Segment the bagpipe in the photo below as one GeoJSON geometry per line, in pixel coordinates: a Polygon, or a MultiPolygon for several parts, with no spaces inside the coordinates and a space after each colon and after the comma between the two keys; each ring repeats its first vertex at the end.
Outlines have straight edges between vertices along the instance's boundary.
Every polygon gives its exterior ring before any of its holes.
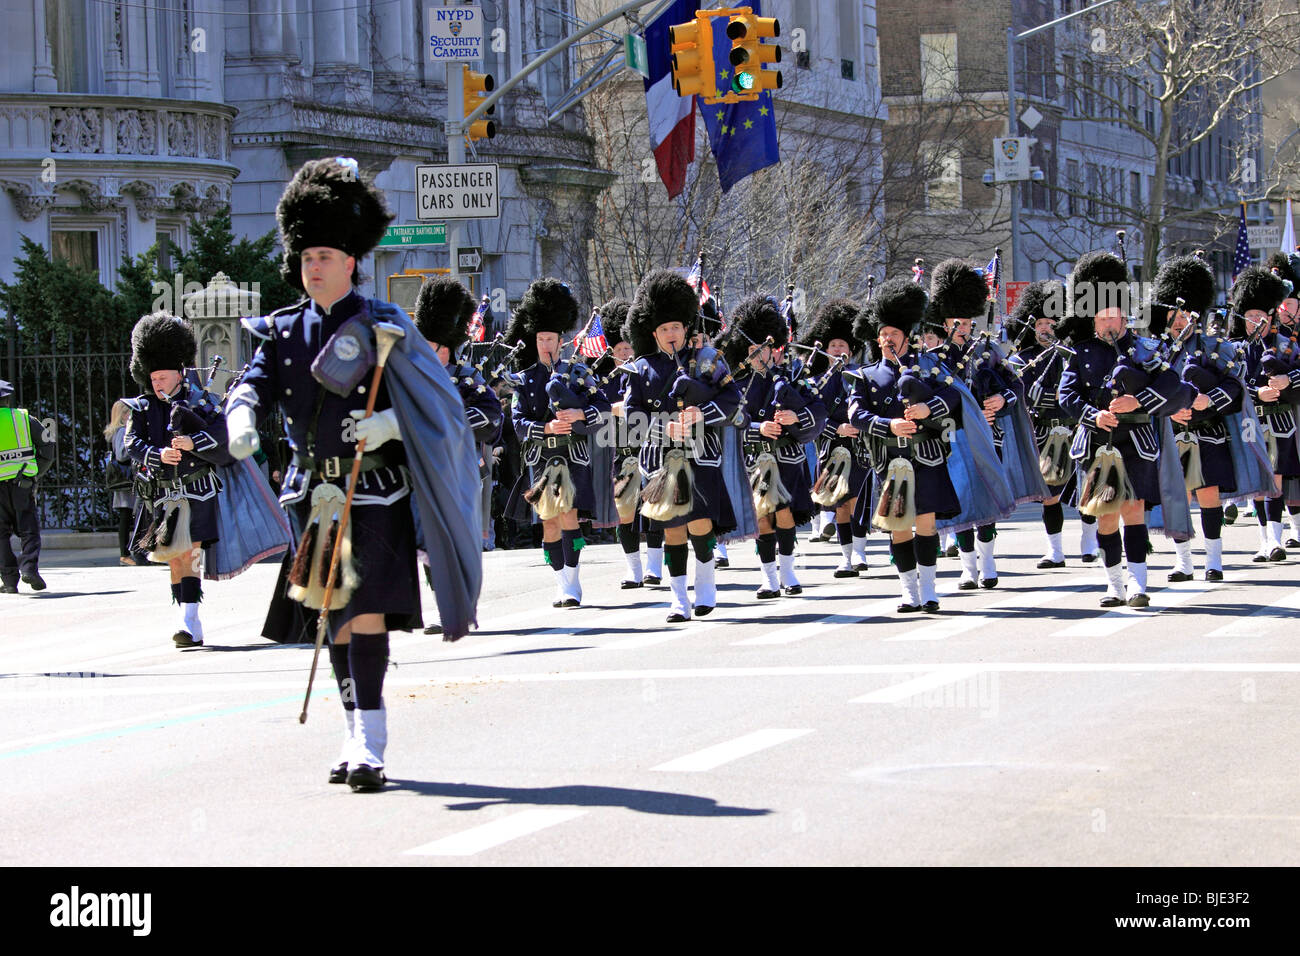
{"type": "MultiPolygon", "coordinates": [[[[824,464],[815,476],[811,490],[812,501],[824,508],[831,508],[848,496],[852,490],[849,485],[852,468],[852,453],[845,443],[839,442],[831,449],[824,464]]],[[[819,376],[805,380],[806,389],[813,399],[821,399],[835,376],[843,370],[849,360],[847,355],[832,356],[823,350],[821,341],[814,341],[811,347],[791,343],[791,347],[806,351],[812,356],[823,356],[829,361],[826,370],[819,376]]]]}
{"type": "Polygon", "coordinates": [[[522,377],[508,368],[516,355],[524,348],[526,343],[522,339],[508,350],[504,344],[505,333],[498,333],[474,366],[486,385],[496,390],[503,383],[515,389],[522,383],[522,377]],[[499,349],[505,349],[505,353],[501,359],[495,363],[491,361],[493,354],[499,349]]]}
{"type": "MultiPolygon", "coordinates": [[[[641,513],[652,520],[667,522],[692,511],[694,476],[685,444],[673,443],[664,449],[660,466],[650,475],[641,491],[641,513]]],[[[707,345],[691,349],[690,358],[684,361],[679,349],[671,353],[678,369],[667,393],[668,399],[675,402],[679,415],[688,407],[698,407],[709,402],[733,380],[730,371],[720,380],[715,379],[722,359],[716,348],[707,345]]]]}
{"type": "MultiPolygon", "coordinates": [[[[567,455],[552,455],[547,460],[538,478],[524,493],[523,497],[543,521],[557,518],[574,507],[576,488],[570,472],[567,455]]],[[[599,391],[599,382],[586,364],[572,357],[560,359],[554,363],[544,388],[552,414],[564,410],[581,410],[586,408],[599,391]]],[[[564,444],[585,440],[585,436],[571,434],[559,437],[568,439],[564,444]]]]}

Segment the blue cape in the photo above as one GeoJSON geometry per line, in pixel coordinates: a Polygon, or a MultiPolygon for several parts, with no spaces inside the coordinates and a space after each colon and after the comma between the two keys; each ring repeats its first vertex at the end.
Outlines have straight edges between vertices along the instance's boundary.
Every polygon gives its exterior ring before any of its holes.
{"type": "Polygon", "coordinates": [[[261,560],[288,550],[292,537],[287,517],[277,502],[277,497],[259,468],[250,458],[217,469],[222,486],[217,498],[218,541],[205,553],[204,578],[220,581],[233,578],[261,560]]]}
{"type": "Polygon", "coordinates": [[[1007,519],[1015,510],[1016,498],[995,448],[992,432],[983,415],[982,407],[966,385],[955,375],[951,385],[962,397],[962,425],[953,433],[947,467],[962,510],[956,517],[936,521],[936,528],[942,531],[960,531],[1007,519]]]}
{"type": "Polygon", "coordinates": [[[756,515],[754,510],[752,493],[743,452],[740,429],[725,424],[722,429],[721,471],[725,489],[730,500],[737,528],[723,536],[723,542],[741,541],[757,537],[758,532],[756,515]]]}

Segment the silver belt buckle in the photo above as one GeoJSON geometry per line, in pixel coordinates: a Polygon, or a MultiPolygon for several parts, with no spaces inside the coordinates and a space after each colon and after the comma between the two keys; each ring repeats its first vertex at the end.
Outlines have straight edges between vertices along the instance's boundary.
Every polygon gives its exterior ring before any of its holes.
{"type": "Polygon", "coordinates": [[[557,447],[557,440],[555,436],[549,436],[544,439],[544,448],[553,449],[557,447]]]}
{"type": "Polygon", "coordinates": [[[322,473],[326,479],[335,479],[341,476],[341,463],[338,455],[325,460],[322,473]]]}

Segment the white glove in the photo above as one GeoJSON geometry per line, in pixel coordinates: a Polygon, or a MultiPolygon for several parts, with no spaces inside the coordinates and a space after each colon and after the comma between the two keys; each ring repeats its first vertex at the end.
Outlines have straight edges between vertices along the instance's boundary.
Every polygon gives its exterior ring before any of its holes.
{"type": "Polygon", "coordinates": [[[256,425],[256,413],[254,408],[248,405],[240,404],[230,408],[226,413],[229,452],[236,459],[246,459],[260,448],[260,439],[256,425]]]}
{"type": "Polygon", "coordinates": [[[352,410],[349,415],[358,420],[354,433],[358,442],[366,441],[366,451],[374,451],[389,440],[400,440],[401,436],[395,409],[391,408],[375,413],[369,418],[364,418],[365,410],[352,410]]]}

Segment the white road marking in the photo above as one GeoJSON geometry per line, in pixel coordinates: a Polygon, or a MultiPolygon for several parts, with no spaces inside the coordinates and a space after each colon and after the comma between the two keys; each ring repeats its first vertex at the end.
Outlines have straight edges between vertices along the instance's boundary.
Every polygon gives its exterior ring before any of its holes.
{"type": "Polygon", "coordinates": [[[125,725],[130,725],[170,718],[210,708],[211,704],[196,704],[94,724],[86,725],[0,742],[0,752],[22,748],[37,743],[53,741],[65,738],[81,736],[90,733],[125,725]]]}
{"type": "Polygon", "coordinates": [[[1149,592],[1153,602],[1148,609],[1119,608],[1102,614],[1095,618],[1081,621],[1051,634],[1050,637],[1107,637],[1134,626],[1144,620],[1150,620],[1156,613],[1218,588],[1222,582],[1182,582],[1149,592]]]}
{"type": "Polygon", "coordinates": [[[972,613],[964,613],[956,617],[943,619],[927,626],[910,630],[898,635],[882,638],[886,642],[930,641],[947,639],[979,628],[987,624],[996,622],[1006,624],[1014,620],[1005,615],[987,616],[986,611],[1015,611],[1038,607],[1088,589],[1088,585],[1079,585],[1057,591],[1035,591],[1023,594],[983,607],[972,613]]]}
{"type": "Polygon", "coordinates": [[[947,668],[877,690],[850,700],[849,703],[897,703],[928,691],[975,676],[980,673],[981,668],[968,667],[964,668],[947,668]]]}
{"type": "Polygon", "coordinates": [[[585,815],[588,810],[572,808],[538,808],[522,811],[451,836],[440,839],[406,851],[402,855],[427,856],[470,856],[544,829],[585,815]]]}
{"type": "Polygon", "coordinates": [[[1248,615],[1242,616],[1206,634],[1206,638],[1246,636],[1259,636],[1283,624],[1296,622],[1296,616],[1277,612],[1292,611],[1300,611],[1300,590],[1287,595],[1272,603],[1261,607],[1248,615]]]}
{"type": "Polygon", "coordinates": [[[813,732],[811,729],[766,729],[751,733],[736,739],[713,746],[654,767],[654,771],[681,772],[699,772],[711,770],[722,765],[813,732]]]}

